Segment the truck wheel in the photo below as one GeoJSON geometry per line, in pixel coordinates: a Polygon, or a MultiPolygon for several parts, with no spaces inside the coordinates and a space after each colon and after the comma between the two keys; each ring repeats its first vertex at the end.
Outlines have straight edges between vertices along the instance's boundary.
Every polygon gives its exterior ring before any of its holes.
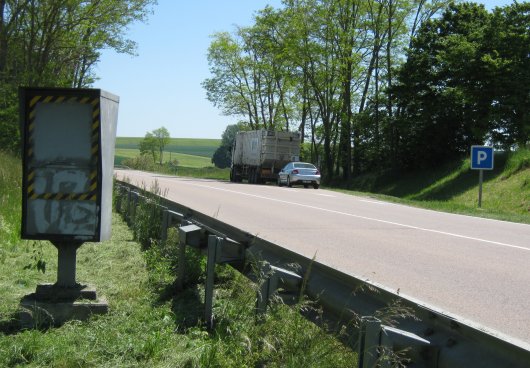
{"type": "Polygon", "coordinates": [[[293,186],[290,180],[290,178],[288,175],[287,180],[287,185],[288,187],[292,187],[293,186]]]}

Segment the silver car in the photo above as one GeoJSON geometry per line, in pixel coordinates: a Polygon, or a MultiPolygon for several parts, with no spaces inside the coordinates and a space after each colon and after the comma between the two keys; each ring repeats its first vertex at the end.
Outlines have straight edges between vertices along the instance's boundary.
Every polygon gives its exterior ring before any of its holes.
{"type": "Polygon", "coordinates": [[[303,185],[306,189],[310,184],[316,189],[320,187],[321,176],[319,171],[313,164],[304,162],[291,162],[286,165],[278,174],[278,186],[288,185],[286,186],[291,187],[294,185],[303,185]]]}

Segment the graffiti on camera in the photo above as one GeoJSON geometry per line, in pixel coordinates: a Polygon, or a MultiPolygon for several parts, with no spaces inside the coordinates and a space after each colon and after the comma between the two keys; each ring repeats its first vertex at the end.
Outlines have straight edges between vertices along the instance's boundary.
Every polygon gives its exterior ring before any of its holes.
{"type": "Polygon", "coordinates": [[[29,201],[29,209],[32,221],[28,222],[28,229],[30,233],[64,234],[93,235],[97,229],[97,203],[93,200],[80,200],[78,195],[89,191],[90,175],[91,169],[77,169],[53,168],[48,166],[40,169],[35,169],[34,191],[36,198],[29,201]],[[42,199],[43,195],[50,197],[42,199]]]}

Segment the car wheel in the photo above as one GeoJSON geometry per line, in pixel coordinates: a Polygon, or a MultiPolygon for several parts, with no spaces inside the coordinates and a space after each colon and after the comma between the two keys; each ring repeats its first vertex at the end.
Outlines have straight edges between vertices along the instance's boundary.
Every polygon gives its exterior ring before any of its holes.
{"type": "Polygon", "coordinates": [[[287,185],[288,187],[292,187],[292,182],[291,184],[290,178],[291,177],[287,176],[287,185]]]}
{"type": "Polygon", "coordinates": [[[304,188],[308,188],[308,184],[304,184],[304,188]]]}
{"type": "Polygon", "coordinates": [[[277,185],[280,187],[284,186],[282,185],[280,177],[278,175],[277,181],[277,185]]]}
{"type": "Polygon", "coordinates": [[[315,189],[319,189],[319,184],[315,183],[314,185],[313,183],[313,188],[315,189]]]}

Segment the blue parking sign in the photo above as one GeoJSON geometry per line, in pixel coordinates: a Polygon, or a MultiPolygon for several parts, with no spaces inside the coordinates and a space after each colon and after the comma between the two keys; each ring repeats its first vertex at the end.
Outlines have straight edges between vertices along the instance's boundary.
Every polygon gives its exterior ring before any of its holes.
{"type": "Polygon", "coordinates": [[[477,146],[475,145],[471,147],[471,169],[484,170],[492,170],[494,166],[494,156],[493,147],[487,146],[477,146]]]}

